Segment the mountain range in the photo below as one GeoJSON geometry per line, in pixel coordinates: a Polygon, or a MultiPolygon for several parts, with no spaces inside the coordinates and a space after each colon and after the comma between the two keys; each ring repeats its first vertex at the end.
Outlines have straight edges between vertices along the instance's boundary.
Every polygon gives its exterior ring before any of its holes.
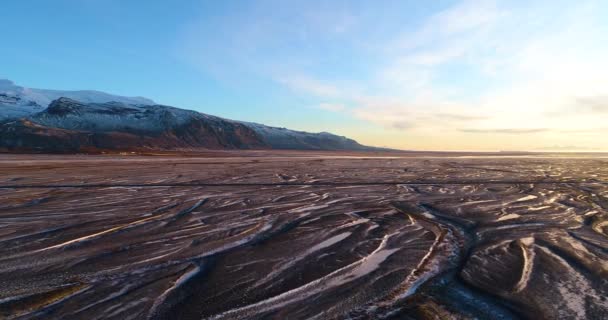
{"type": "Polygon", "coordinates": [[[364,146],[351,139],[325,132],[313,133],[292,130],[253,123],[226,119],[194,111],[157,104],[148,98],[119,96],[97,91],[66,91],[24,88],[8,80],[0,80],[0,150],[6,152],[58,152],[63,153],[117,151],[144,151],[177,150],[187,151],[213,149],[278,149],[301,150],[377,150],[376,148],[364,146]]]}

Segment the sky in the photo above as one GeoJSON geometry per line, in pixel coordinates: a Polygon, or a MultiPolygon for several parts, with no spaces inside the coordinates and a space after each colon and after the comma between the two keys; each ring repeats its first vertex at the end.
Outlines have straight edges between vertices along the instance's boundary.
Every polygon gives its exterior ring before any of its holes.
{"type": "Polygon", "coordinates": [[[0,76],[26,87],[56,89],[92,89],[130,96],[144,96],[161,103],[225,117],[314,132],[327,131],[351,137],[363,144],[411,150],[451,150],[496,151],[507,150],[608,151],[608,18],[608,0],[555,0],[545,1],[495,0],[432,1],[382,0],[372,1],[338,0],[181,1],[149,0],[3,0],[0,6],[0,28],[4,31],[0,43],[0,76]]]}

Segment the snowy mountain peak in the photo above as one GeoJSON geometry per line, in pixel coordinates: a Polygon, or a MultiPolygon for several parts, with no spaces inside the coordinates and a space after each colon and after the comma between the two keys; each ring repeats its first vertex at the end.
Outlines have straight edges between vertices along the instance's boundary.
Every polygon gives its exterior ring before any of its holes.
{"type": "Polygon", "coordinates": [[[118,96],[96,91],[66,91],[23,88],[7,80],[0,80],[0,150],[59,152],[73,152],[109,150],[161,150],[190,149],[275,149],[310,150],[374,150],[351,139],[325,132],[312,133],[226,119],[189,110],[156,104],[147,98],[118,96]]]}
{"type": "Polygon", "coordinates": [[[13,88],[17,87],[16,86],[13,82],[7,79],[0,79],[0,90],[7,90],[13,88]]]}
{"type": "Polygon", "coordinates": [[[114,95],[103,92],[90,90],[80,91],[52,90],[28,88],[16,85],[11,81],[7,79],[0,79],[0,120],[22,117],[44,110],[53,101],[62,98],[68,98],[83,103],[102,103],[115,102],[133,105],[152,105],[156,103],[149,99],[141,97],[129,97],[114,95]]]}

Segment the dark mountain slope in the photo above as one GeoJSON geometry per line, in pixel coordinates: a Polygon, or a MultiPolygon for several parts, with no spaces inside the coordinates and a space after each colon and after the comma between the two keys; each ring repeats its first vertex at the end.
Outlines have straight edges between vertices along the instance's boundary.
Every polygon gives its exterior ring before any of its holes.
{"type": "Polygon", "coordinates": [[[211,149],[245,149],[269,147],[255,131],[240,123],[185,110],[157,105],[147,106],[127,105],[115,102],[86,104],[66,98],[60,98],[50,104],[46,110],[18,120],[8,122],[0,125],[0,146],[10,150],[35,150],[49,152],[72,152],[102,149],[131,150],[149,149],[153,150],[190,149],[200,148],[211,149]]]}
{"type": "Polygon", "coordinates": [[[121,102],[85,103],[67,98],[58,98],[42,111],[16,119],[5,120],[0,126],[0,148],[10,151],[71,152],[94,152],[104,150],[129,150],[133,151],[150,150],[237,149],[282,149],[305,150],[372,150],[353,140],[328,133],[310,133],[271,127],[259,124],[234,121],[174,107],[157,105],[126,104],[121,102]]]}

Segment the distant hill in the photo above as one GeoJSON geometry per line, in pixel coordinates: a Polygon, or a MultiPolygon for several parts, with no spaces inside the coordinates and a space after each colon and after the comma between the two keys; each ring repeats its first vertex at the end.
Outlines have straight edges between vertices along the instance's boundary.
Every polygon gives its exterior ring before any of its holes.
{"type": "Polygon", "coordinates": [[[67,91],[40,89],[27,88],[15,85],[12,81],[4,79],[0,79],[0,121],[4,119],[26,116],[32,113],[41,111],[47,107],[51,102],[62,97],[68,98],[85,103],[119,102],[127,104],[141,104],[150,105],[155,103],[152,100],[140,97],[126,97],[108,94],[103,92],[87,90],[88,91],[67,91]]]}
{"type": "Polygon", "coordinates": [[[34,89],[20,87],[7,80],[0,80],[0,149],[11,152],[97,152],[105,150],[123,150],[127,151],[158,150],[233,149],[279,149],[302,150],[377,150],[362,145],[351,139],[325,132],[311,133],[273,127],[254,123],[230,120],[193,111],[156,104],[151,100],[139,97],[123,97],[96,91],[65,91],[34,89]]]}

